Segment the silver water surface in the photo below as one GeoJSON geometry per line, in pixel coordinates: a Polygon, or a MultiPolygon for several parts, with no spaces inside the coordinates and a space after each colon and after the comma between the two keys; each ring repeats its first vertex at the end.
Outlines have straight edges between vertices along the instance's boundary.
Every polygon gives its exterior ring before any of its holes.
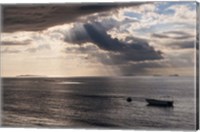
{"type": "Polygon", "coordinates": [[[3,78],[3,118],[2,122],[3,126],[36,127],[55,127],[86,128],[102,127],[113,128],[158,129],[195,129],[195,101],[194,97],[195,93],[194,84],[194,78],[190,77],[112,77],[82,77],[77,78],[3,78]],[[148,106],[144,98],[169,98],[174,100],[174,108],[152,107],[148,106]],[[127,97],[132,97],[133,101],[129,103],[126,100],[127,97]]]}

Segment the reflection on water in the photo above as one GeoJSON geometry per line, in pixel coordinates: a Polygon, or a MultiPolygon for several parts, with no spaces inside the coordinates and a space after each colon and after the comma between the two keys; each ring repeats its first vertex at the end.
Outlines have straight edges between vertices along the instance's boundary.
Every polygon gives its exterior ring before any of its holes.
{"type": "Polygon", "coordinates": [[[65,82],[58,82],[58,84],[82,84],[84,82],[74,82],[70,81],[72,82],[68,81],[63,81],[65,82]]]}
{"type": "Polygon", "coordinates": [[[140,77],[124,78],[118,77],[120,78],[47,78],[49,79],[41,78],[36,78],[32,79],[28,78],[3,79],[3,88],[4,92],[3,99],[3,126],[38,127],[80,127],[89,128],[93,127],[124,128],[133,128],[138,129],[142,128],[173,129],[195,129],[194,87],[193,78],[178,78],[168,77],[167,79],[163,77],[145,78],[140,77]],[[145,98],[150,97],[159,97],[171,96],[175,102],[174,103],[174,108],[163,108],[146,106],[145,98]],[[132,102],[127,102],[126,97],[132,97],[132,102]]]}

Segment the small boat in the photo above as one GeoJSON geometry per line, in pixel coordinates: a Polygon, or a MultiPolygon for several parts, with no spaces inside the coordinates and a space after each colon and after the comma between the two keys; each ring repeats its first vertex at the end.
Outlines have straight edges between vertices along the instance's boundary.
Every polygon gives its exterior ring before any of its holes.
{"type": "Polygon", "coordinates": [[[131,102],[132,100],[131,96],[130,98],[129,96],[127,99],[127,102],[131,102]]]}
{"type": "Polygon", "coordinates": [[[148,103],[148,105],[153,106],[158,106],[169,107],[173,107],[173,101],[168,100],[164,100],[152,99],[146,99],[146,100],[148,103]]]}

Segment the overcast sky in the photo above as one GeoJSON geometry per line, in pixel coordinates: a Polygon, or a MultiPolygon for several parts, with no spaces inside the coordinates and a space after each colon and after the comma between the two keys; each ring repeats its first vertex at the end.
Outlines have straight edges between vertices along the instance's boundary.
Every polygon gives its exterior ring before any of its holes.
{"type": "Polygon", "coordinates": [[[1,46],[2,70],[1,72],[2,76],[12,76],[28,74],[51,76],[107,76],[130,75],[153,75],[157,74],[162,75],[178,74],[183,75],[194,75],[195,58],[196,22],[196,2],[153,2],[155,3],[99,4],[49,5],[45,4],[41,5],[2,5],[2,23],[1,46]]]}

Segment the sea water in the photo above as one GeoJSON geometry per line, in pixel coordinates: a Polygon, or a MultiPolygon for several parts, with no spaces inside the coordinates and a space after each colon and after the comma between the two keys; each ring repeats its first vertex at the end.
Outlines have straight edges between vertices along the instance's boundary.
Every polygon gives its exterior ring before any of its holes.
{"type": "Polygon", "coordinates": [[[194,77],[152,76],[131,76],[129,77],[85,77],[63,78],[2,78],[3,106],[2,115],[3,113],[2,125],[12,127],[34,127],[79,128],[102,128],[153,129],[164,130],[179,129],[190,130],[195,129],[195,108],[196,110],[195,101],[195,90],[194,77]],[[158,107],[148,106],[145,100],[147,98],[169,99],[174,101],[174,107],[158,107]],[[133,98],[131,102],[125,101],[129,97],[133,98]]]}

